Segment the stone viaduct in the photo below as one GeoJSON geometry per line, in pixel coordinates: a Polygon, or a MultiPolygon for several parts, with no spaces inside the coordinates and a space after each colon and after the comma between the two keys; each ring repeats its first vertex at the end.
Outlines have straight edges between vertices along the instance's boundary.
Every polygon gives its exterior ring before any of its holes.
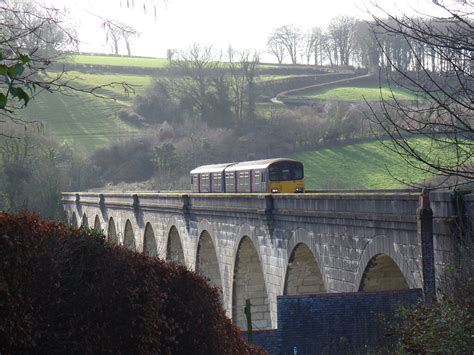
{"type": "Polygon", "coordinates": [[[254,329],[268,329],[277,327],[277,296],[311,294],[322,292],[342,292],[424,288],[430,273],[430,265],[436,265],[437,273],[449,257],[452,248],[449,230],[444,222],[453,213],[448,193],[430,193],[431,205],[427,195],[422,196],[419,191],[381,191],[375,192],[330,192],[295,194],[201,194],[177,193],[63,193],[62,201],[70,223],[75,226],[83,225],[103,230],[109,240],[136,251],[178,262],[208,278],[211,284],[220,289],[226,313],[245,330],[244,304],[246,299],[251,299],[254,329]],[[420,200],[430,212],[424,222],[420,214],[420,200]]]}

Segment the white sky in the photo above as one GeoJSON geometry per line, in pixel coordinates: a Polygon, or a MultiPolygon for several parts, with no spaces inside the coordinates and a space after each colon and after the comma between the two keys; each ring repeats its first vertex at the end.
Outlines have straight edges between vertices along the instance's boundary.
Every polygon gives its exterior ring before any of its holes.
{"type": "MultiPolygon", "coordinates": [[[[120,21],[137,29],[142,35],[132,43],[132,55],[164,57],[168,48],[184,49],[195,43],[210,45],[217,49],[225,49],[230,45],[236,49],[249,49],[259,51],[264,60],[269,57],[265,54],[265,46],[268,35],[274,29],[285,24],[295,24],[307,29],[313,26],[324,27],[336,15],[347,15],[359,18],[369,18],[366,10],[370,0],[168,0],[165,4],[164,0],[135,0],[135,9],[126,9],[127,0],[42,0],[59,8],[68,7],[72,19],[77,27],[78,36],[81,42],[79,47],[80,51],[111,53],[110,46],[106,45],[105,32],[101,27],[100,17],[120,21]],[[153,14],[153,4],[157,9],[157,20],[153,14]],[[143,4],[147,5],[147,15],[143,10],[143,4]]],[[[378,0],[379,4],[385,8],[400,8],[407,12],[415,8],[429,12],[428,6],[430,0],[400,0],[396,1],[378,0]]],[[[120,50],[121,54],[127,54],[123,42],[120,50]]]]}

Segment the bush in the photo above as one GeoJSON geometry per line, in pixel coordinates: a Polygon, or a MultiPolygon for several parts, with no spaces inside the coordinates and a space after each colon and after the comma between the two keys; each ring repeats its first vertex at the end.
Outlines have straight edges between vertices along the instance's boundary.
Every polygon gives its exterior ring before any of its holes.
{"type": "Polygon", "coordinates": [[[0,213],[0,354],[23,353],[117,353],[212,354],[234,354],[263,353],[263,351],[245,344],[237,327],[233,326],[223,311],[218,290],[210,287],[206,280],[180,266],[130,251],[122,247],[108,244],[100,233],[86,229],[73,230],[59,223],[41,221],[34,215],[0,213]]]}
{"type": "Polygon", "coordinates": [[[447,299],[442,299],[441,301],[432,306],[421,304],[415,307],[408,309],[401,309],[400,314],[403,321],[395,328],[400,337],[400,341],[399,346],[405,351],[412,353],[440,353],[470,354],[474,348],[474,319],[473,304],[465,304],[461,302],[457,302],[447,299]]]}
{"type": "Polygon", "coordinates": [[[117,116],[123,121],[138,127],[144,126],[143,125],[145,121],[145,118],[138,114],[139,113],[134,112],[127,108],[128,109],[121,109],[117,112],[117,116]]]}

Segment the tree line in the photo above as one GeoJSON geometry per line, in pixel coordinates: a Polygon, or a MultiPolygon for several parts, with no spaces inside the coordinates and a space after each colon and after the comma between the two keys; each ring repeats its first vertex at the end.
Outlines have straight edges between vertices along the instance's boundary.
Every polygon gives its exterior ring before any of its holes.
{"type": "MultiPolygon", "coordinates": [[[[273,30],[267,38],[267,49],[281,65],[287,59],[293,64],[306,64],[340,66],[352,66],[369,68],[374,67],[380,67],[384,69],[392,69],[392,64],[402,71],[420,71],[423,66],[433,72],[445,72],[453,70],[455,66],[471,66],[470,53],[471,49],[467,46],[459,47],[460,34],[464,35],[469,34],[464,31],[458,33],[454,32],[460,21],[453,17],[449,18],[426,18],[405,16],[402,24],[398,18],[385,13],[386,17],[382,18],[375,17],[370,21],[364,21],[348,16],[338,16],[332,19],[327,27],[313,27],[306,30],[296,25],[284,25],[273,30]],[[450,58],[432,46],[435,39],[443,41],[443,46],[449,47],[450,58]],[[420,35],[424,37],[425,41],[420,41],[420,35]]],[[[466,25],[472,26],[472,21],[468,19],[466,25]]]]}

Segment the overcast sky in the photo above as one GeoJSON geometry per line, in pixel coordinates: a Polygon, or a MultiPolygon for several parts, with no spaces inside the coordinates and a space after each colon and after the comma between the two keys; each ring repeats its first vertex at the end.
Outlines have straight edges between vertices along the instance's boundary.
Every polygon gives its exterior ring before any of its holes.
{"type": "MultiPolygon", "coordinates": [[[[105,32],[101,27],[101,17],[123,22],[137,29],[142,35],[132,44],[132,55],[165,57],[167,48],[185,49],[195,42],[210,45],[217,49],[224,49],[231,45],[237,49],[247,49],[258,50],[263,58],[265,57],[265,46],[268,35],[274,28],[287,24],[295,24],[305,28],[316,26],[324,27],[336,15],[347,15],[360,18],[368,18],[367,9],[370,0],[169,0],[165,3],[161,0],[134,0],[136,6],[132,9],[126,7],[127,0],[42,0],[60,8],[68,8],[72,19],[77,27],[78,36],[81,42],[79,49],[86,52],[98,52],[111,53],[110,46],[106,45],[105,32]],[[157,11],[157,18],[154,17],[154,6],[157,11]],[[147,8],[147,13],[144,12],[143,3],[147,8]]],[[[379,4],[392,9],[400,8],[404,10],[416,8],[426,10],[427,0],[412,0],[384,1],[378,0],[379,4]]],[[[121,54],[126,54],[125,47],[122,43],[121,54]]]]}

